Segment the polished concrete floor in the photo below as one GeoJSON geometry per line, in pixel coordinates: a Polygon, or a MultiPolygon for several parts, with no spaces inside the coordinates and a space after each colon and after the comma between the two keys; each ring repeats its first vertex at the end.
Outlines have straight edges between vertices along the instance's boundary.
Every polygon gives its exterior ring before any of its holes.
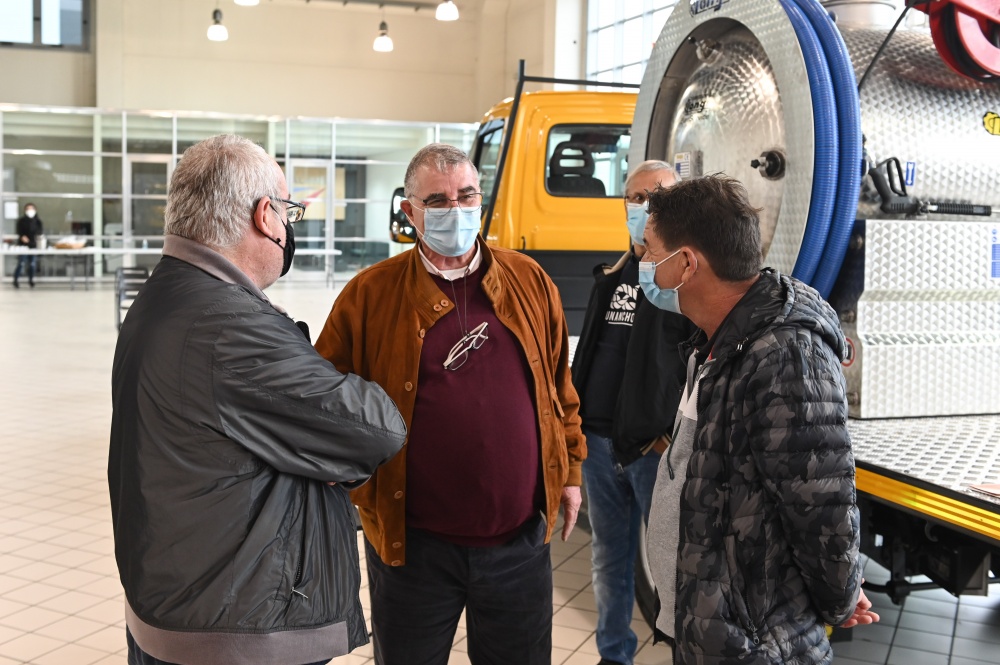
{"type": "MultiPolygon", "coordinates": [[[[38,288],[14,290],[8,280],[0,284],[0,491],[0,664],[77,665],[125,663],[122,594],[115,567],[106,478],[106,462],[110,407],[110,373],[116,335],[111,287],[69,288],[69,284],[40,282],[38,288]]],[[[852,641],[835,644],[835,664],[888,663],[895,665],[975,665],[1000,662],[1000,592],[987,597],[955,599],[940,590],[914,593],[901,610],[879,595],[874,598],[883,618],[880,625],[855,628],[852,641]]],[[[554,589],[553,664],[594,665],[599,660],[594,639],[596,613],[590,585],[589,536],[579,528],[568,543],[553,543],[554,589]]],[[[269,292],[273,299],[310,324],[315,338],[337,291],[321,285],[279,284],[269,292]]],[[[638,620],[634,623],[642,645],[635,662],[647,665],[671,663],[664,648],[649,644],[650,631],[638,620]]],[[[464,629],[459,628],[450,663],[467,663],[464,629]]],[[[370,646],[333,662],[370,663],[370,646]]],[[[865,575],[879,582],[886,572],[871,564],[865,575]]]]}

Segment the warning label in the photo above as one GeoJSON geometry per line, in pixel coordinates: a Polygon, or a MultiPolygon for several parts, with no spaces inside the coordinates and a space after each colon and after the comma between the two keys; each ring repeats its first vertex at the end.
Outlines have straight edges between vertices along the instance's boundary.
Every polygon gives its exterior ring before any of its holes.
{"type": "Polygon", "coordinates": [[[983,125],[987,132],[995,136],[1000,136],[1000,115],[992,111],[986,113],[983,118],[983,125]]]}

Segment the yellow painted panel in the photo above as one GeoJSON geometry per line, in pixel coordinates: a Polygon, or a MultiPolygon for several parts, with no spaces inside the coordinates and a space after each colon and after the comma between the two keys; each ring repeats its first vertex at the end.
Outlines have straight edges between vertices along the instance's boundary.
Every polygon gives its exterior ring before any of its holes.
{"type": "Polygon", "coordinates": [[[1000,512],[986,509],[863,469],[859,467],[856,471],[857,489],[872,496],[903,507],[934,520],[960,527],[969,531],[1000,541],[1000,512]]]}

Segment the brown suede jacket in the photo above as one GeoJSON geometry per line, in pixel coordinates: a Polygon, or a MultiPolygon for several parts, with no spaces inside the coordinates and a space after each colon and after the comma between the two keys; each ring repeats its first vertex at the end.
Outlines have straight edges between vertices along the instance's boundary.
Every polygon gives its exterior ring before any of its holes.
{"type": "MultiPolygon", "coordinates": [[[[416,396],[422,340],[427,330],[456,305],[433,282],[415,249],[375,264],[359,273],[341,292],[316,343],[316,350],[343,372],[353,372],[380,385],[396,404],[409,430],[416,396]]],[[[581,485],[581,465],[587,451],[578,413],[579,399],[570,378],[567,328],[558,290],[534,260],[514,251],[488,247],[479,239],[485,271],[482,286],[499,318],[518,339],[533,372],[548,520],[547,542],[555,528],[563,487],[581,485]]],[[[376,472],[369,482],[352,492],[352,500],[359,508],[365,534],[388,566],[405,564],[406,445],[376,472]]]]}

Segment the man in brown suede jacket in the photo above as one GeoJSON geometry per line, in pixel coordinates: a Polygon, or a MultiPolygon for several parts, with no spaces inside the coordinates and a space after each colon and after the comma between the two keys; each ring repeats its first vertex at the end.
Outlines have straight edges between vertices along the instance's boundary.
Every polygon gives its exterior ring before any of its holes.
{"type": "Polygon", "coordinates": [[[418,247],[362,271],[340,294],[315,347],[340,369],[379,383],[397,404],[410,432],[405,447],[351,497],[360,509],[366,539],[376,663],[384,665],[446,664],[459,618],[465,609],[470,661],[475,664],[550,663],[552,584],[548,543],[561,505],[565,515],[563,539],[572,531],[580,503],[581,464],[587,453],[578,415],[579,400],[570,380],[567,328],[557,289],[536,263],[520,253],[487,247],[479,235],[482,196],[475,168],[462,150],[436,143],[419,150],[407,169],[402,207],[419,234],[418,247]]]}

